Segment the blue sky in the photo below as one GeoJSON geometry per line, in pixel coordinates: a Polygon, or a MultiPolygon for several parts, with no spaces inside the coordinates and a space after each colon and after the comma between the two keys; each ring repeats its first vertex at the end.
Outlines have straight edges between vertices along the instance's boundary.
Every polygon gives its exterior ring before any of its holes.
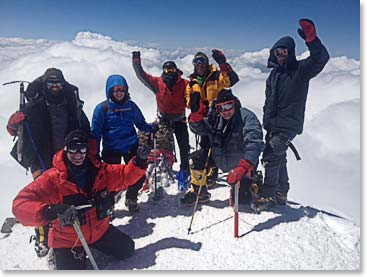
{"type": "Polygon", "coordinates": [[[360,2],[355,0],[231,0],[224,1],[192,0],[183,1],[143,0],[106,0],[102,1],[90,0],[86,1],[70,0],[49,1],[31,0],[0,0],[0,37],[45,38],[55,40],[72,40],[78,31],[90,31],[110,36],[115,40],[129,40],[136,41],[138,45],[154,45],[165,48],[184,48],[203,47],[252,51],[269,47],[281,36],[290,35],[296,39],[298,54],[307,49],[298,37],[297,31],[299,18],[306,17],[313,19],[316,25],[318,34],[327,47],[333,57],[343,55],[360,59],[360,2]]]}

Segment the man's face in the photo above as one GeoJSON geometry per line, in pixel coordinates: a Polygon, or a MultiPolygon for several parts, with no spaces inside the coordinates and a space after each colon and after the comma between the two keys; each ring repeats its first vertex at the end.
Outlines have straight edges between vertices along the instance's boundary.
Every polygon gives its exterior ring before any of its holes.
{"type": "Polygon", "coordinates": [[[85,144],[73,144],[66,148],[67,159],[73,164],[73,165],[78,166],[82,165],[87,156],[87,145],[85,144]]]}
{"type": "Polygon", "coordinates": [[[208,70],[208,64],[205,58],[201,57],[198,57],[193,60],[194,70],[199,76],[203,76],[207,74],[208,70]]]}
{"type": "Polygon", "coordinates": [[[125,95],[125,94],[127,91],[127,87],[123,86],[114,86],[113,89],[112,93],[116,100],[118,101],[122,101],[124,99],[125,95]]]}
{"type": "Polygon", "coordinates": [[[279,65],[283,65],[286,61],[288,56],[288,49],[286,48],[278,48],[274,49],[274,54],[276,58],[279,65]]]}
{"type": "Polygon", "coordinates": [[[50,93],[55,96],[63,89],[63,83],[61,81],[55,80],[47,80],[46,83],[47,88],[50,93]]]}
{"type": "Polygon", "coordinates": [[[235,102],[234,100],[230,100],[225,102],[217,104],[216,107],[217,110],[224,119],[227,120],[231,119],[235,113],[235,102]]]}

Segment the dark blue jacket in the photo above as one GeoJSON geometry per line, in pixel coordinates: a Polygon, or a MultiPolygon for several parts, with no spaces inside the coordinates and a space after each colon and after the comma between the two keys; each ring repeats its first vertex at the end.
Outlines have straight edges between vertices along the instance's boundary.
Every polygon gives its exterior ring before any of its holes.
{"type": "Polygon", "coordinates": [[[216,111],[200,122],[190,123],[190,129],[196,134],[201,136],[205,135],[209,136],[211,143],[212,157],[216,166],[224,172],[227,172],[236,167],[241,159],[244,159],[257,166],[259,157],[265,146],[263,139],[262,127],[256,115],[248,109],[242,107],[237,99],[237,101],[235,114],[227,123],[216,111]]]}
{"type": "Polygon", "coordinates": [[[127,86],[125,79],[119,75],[111,75],[107,80],[106,85],[107,111],[104,108],[102,103],[98,104],[94,110],[91,127],[93,136],[97,139],[97,145],[100,146],[101,137],[103,142],[103,149],[109,150],[123,154],[128,153],[132,146],[138,142],[137,132],[136,134],[135,125],[139,130],[150,133],[151,127],[146,121],[141,111],[135,103],[131,100],[129,98],[128,94],[125,95],[126,99],[122,104],[118,104],[110,100],[109,95],[110,90],[116,85],[127,86]]]}
{"type": "Polygon", "coordinates": [[[295,51],[295,45],[294,40],[290,37],[284,37],[275,43],[270,52],[270,56],[268,60],[268,67],[273,68],[266,82],[266,97],[263,109],[263,127],[269,132],[286,134],[285,135],[292,139],[296,134],[301,134],[303,130],[305,108],[310,79],[314,77],[321,72],[329,59],[329,54],[324,46],[318,38],[309,43],[306,43],[310,51],[310,57],[299,61],[296,60],[295,51]],[[286,47],[288,50],[288,57],[286,62],[282,67],[278,64],[275,56],[273,50],[279,47],[286,47]]]}

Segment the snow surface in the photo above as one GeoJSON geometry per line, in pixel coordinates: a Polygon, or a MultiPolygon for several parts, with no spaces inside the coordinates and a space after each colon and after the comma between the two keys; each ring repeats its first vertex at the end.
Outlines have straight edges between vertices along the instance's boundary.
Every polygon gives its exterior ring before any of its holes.
{"type": "MultiPolygon", "coordinates": [[[[136,251],[132,257],[122,262],[95,252],[97,264],[103,270],[160,270],[360,270],[360,227],[349,221],[334,215],[306,206],[295,203],[285,207],[279,207],[270,212],[263,212],[259,215],[250,213],[248,205],[240,205],[239,220],[239,238],[233,238],[233,209],[228,205],[229,187],[222,184],[211,189],[212,197],[208,204],[199,205],[193,221],[191,233],[187,234],[191,218],[193,207],[179,207],[179,199],[184,193],[177,191],[177,184],[172,184],[166,191],[163,199],[157,202],[150,198],[154,193],[146,193],[140,198],[141,212],[131,216],[123,204],[124,196],[116,206],[116,217],[113,222],[120,230],[130,235],[135,241],[136,251]]],[[[16,224],[13,228],[13,233],[0,239],[0,269],[5,270],[48,270],[46,258],[37,258],[32,247],[28,242],[29,236],[33,234],[33,229],[16,224]]]]}

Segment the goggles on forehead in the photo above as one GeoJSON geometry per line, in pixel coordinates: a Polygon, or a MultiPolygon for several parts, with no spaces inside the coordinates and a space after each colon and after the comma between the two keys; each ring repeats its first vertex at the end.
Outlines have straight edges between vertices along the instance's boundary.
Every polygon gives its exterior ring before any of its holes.
{"type": "Polygon", "coordinates": [[[113,92],[122,92],[126,93],[128,89],[126,88],[128,87],[122,86],[114,86],[113,88],[113,92]]]}
{"type": "Polygon", "coordinates": [[[192,64],[195,66],[201,64],[207,64],[207,60],[203,57],[197,57],[193,59],[192,64]]]}
{"type": "Polygon", "coordinates": [[[216,104],[216,108],[219,112],[223,112],[228,111],[233,109],[235,102],[234,100],[231,100],[221,103],[216,104]]]}
{"type": "Polygon", "coordinates": [[[174,67],[165,67],[163,70],[165,74],[176,73],[177,69],[174,67]]]}
{"type": "Polygon", "coordinates": [[[59,81],[47,81],[46,83],[47,87],[62,87],[63,83],[59,81]]]}
{"type": "Polygon", "coordinates": [[[83,143],[79,143],[81,144],[72,144],[66,147],[66,151],[71,154],[76,154],[78,152],[81,154],[86,154],[87,152],[87,145],[83,143]]]}
{"type": "Polygon", "coordinates": [[[277,57],[283,57],[288,55],[288,49],[286,48],[278,48],[274,49],[274,55],[277,57]]]}

